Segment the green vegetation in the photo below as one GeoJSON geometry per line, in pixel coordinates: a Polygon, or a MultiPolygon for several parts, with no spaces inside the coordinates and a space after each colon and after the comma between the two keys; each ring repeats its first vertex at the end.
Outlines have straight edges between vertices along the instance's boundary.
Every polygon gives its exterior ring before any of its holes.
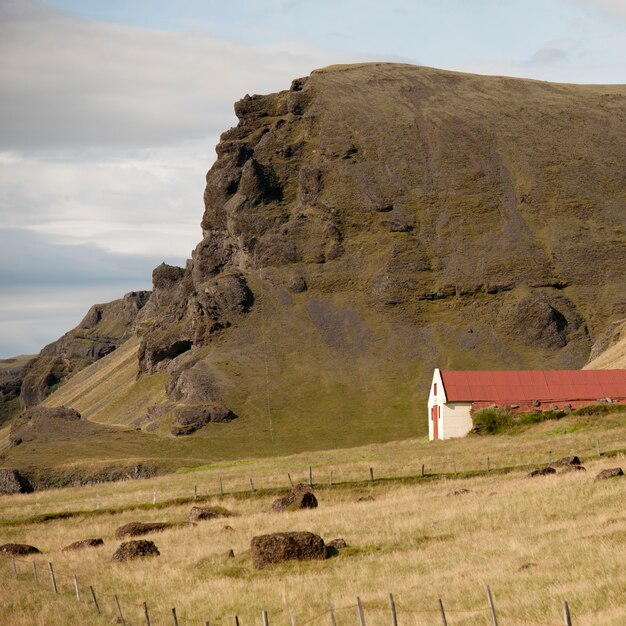
{"type": "Polygon", "coordinates": [[[615,413],[621,413],[626,412],[626,405],[617,403],[613,403],[609,404],[598,404],[581,407],[571,412],[575,415],[588,416],[595,415],[600,416],[615,413]]]}
{"type": "MultiPolygon", "coordinates": [[[[519,413],[515,413],[508,408],[486,408],[473,412],[472,417],[474,425],[474,433],[481,435],[486,434],[490,435],[508,432],[518,432],[535,424],[551,420],[562,420],[566,415],[577,416],[595,416],[599,419],[606,415],[626,413],[626,405],[613,403],[611,404],[601,404],[585,406],[572,411],[558,410],[551,410],[543,411],[539,410],[519,413]]],[[[579,428],[584,428],[585,424],[577,424],[575,422],[568,427],[573,431],[579,428]]]]}

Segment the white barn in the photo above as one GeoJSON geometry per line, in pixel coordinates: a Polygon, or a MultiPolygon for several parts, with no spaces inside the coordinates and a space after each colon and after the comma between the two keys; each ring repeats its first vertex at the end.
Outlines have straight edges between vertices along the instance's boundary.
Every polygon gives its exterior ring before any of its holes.
{"type": "Polygon", "coordinates": [[[596,403],[600,400],[626,401],[626,370],[621,369],[607,370],[536,370],[514,371],[455,371],[435,369],[430,389],[428,402],[429,440],[442,440],[466,435],[473,429],[472,411],[491,406],[505,407],[516,412],[529,411],[537,408],[541,410],[570,409],[596,403]]]}
{"type": "Polygon", "coordinates": [[[465,436],[472,430],[473,424],[471,415],[472,401],[448,401],[441,369],[435,368],[429,394],[428,404],[429,426],[429,440],[440,440],[465,436]]]}

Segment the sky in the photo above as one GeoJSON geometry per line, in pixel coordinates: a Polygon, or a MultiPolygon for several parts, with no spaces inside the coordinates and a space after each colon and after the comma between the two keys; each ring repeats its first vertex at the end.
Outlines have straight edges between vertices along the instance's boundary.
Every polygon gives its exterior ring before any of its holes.
{"type": "Polygon", "coordinates": [[[626,83],[626,0],[261,0],[0,0],[0,358],[34,353],[76,325],[93,303],[110,301],[131,290],[150,289],[152,269],[163,261],[182,266],[199,240],[205,174],[215,159],[214,148],[221,132],[236,124],[232,103],[247,93],[269,93],[288,88],[292,79],[329,64],[368,61],[394,61],[461,71],[580,83],[626,83]]]}

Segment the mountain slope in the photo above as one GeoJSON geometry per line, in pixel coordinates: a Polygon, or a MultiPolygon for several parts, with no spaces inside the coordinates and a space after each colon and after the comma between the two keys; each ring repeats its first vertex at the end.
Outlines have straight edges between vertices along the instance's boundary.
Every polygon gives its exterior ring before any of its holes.
{"type": "MultiPolygon", "coordinates": [[[[423,434],[427,428],[425,404],[432,368],[581,368],[611,323],[626,316],[626,169],[626,87],[564,85],[508,78],[467,75],[408,65],[377,63],[324,68],[292,83],[291,90],[265,96],[247,96],[234,105],[240,123],[222,135],[204,193],[203,237],[184,269],[163,265],[153,272],[153,291],[133,322],[138,364],[115,365],[122,386],[136,395],[131,403],[97,385],[84,397],[71,379],[45,403],[70,402],[99,422],[140,425],[143,429],[167,435],[171,426],[197,429],[206,455],[232,455],[353,445],[423,434]],[[231,422],[212,424],[226,415],[231,422]]],[[[102,361],[84,371],[100,372],[102,361]]]]}

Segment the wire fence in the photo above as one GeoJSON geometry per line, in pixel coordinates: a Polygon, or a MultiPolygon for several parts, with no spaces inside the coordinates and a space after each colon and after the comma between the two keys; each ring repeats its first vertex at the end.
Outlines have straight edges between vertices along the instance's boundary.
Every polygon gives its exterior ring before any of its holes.
{"type": "MultiPolygon", "coordinates": [[[[270,616],[266,610],[258,611],[258,621],[244,624],[240,616],[234,613],[215,613],[210,619],[185,607],[166,610],[156,603],[132,601],[117,594],[110,593],[78,579],[75,574],[58,570],[51,563],[36,558],[27,559],[2,553],[5,575],[48,594],[45,603],[51,596],[68,600],[73,599],[84,607],[86,623],[117,623],[126,626],[153,626],[169,624],[173,626],[205,626],[216,625],[247,626],[255,623],[259,626],[270,626],[270,616]]],[[[398,601],[391,592],[386,598],[379,598],[363,601],[359,596],[350,605],[336,606],[329,600],[324,608],[318,606],[314,614],[303,619],[299,619],[293,607],[285,607],[272,613],[272,624],[299,626],[324,623],[328,626],[350,625],[365,626],[382,623],[398,626],[407,622],[408,616],[424,618],[428,624],[440,624],[444,626],[465,623],[471,618],[473,624],[528,626],[572,626],[572,619],[568,601],[562,601],[562,619],[540,620],[506,610],[498,610],[490,587],[486,585],[484,606],[469,607],[447,606],[440,597],[430,606],[410,606],[398,601]]]]}
{"type": "MultiPolygon", "coordinates": [[[[487,444],[482,452],[478,450],[472,455],[457,456],[440,448],[436,455],[417,454],[402,464],[366,460],[346,465],[325,465],[321,463],[309,465],[308,469],[282,473],[275,471],[256,474],[240,472],[219,473],[215,470],[205,472],[192,472],[176,477],[180,484],[124,492],[124,487],[115,488],[113,483],[106,483],[109,493],[93,493],[93,486],[90,497],[82,492],[71,503],[57,506],[51,501],[43,513],[41,503],[33,502],[31,507],[38,521],[54,520],[58,517],[69,517],[102,512],[120,512],[137,508],[163,507],[205,501],[224,496],[240,497],[246,494],[275,494],[299,483],[307,483],[321,489],[344,486],[365,487],[375,484],[486,475],[498,472],[518,471],[554,464],[560,457],[576,455],[585,460],[597,460],[626,452],[626,439],[623,432],[614,435],[580,438],[565,444],[555,441],[553,447],[523,444],[518,448],[510,445],[505,452],[490,450],[487,444]]],[[[29,520],[27,512],[20,519],[13,519],[14,513],[11,506],[0,510],[0,524],[24,523],[29,520]]],[[[29,511],[28,501],[21,503],[24,511],[29,511]]]]}

